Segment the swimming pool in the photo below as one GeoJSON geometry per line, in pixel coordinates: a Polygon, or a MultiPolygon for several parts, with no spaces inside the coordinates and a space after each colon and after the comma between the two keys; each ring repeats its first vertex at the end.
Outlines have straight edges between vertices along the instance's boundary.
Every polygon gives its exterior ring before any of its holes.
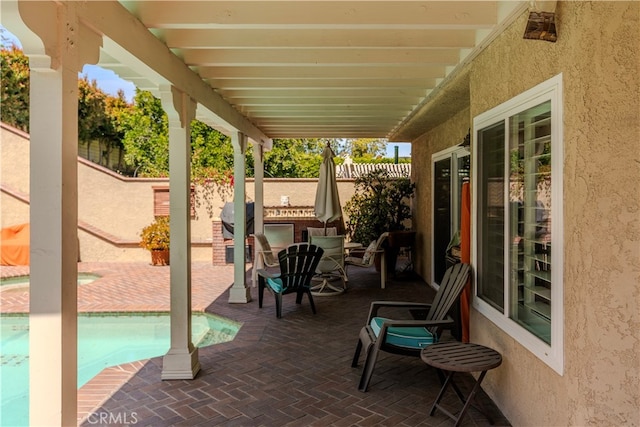
{"type": "MultiPolygon", "coordinates": [[[[105,368],[133,361],[164,355],[170,347],[170,318],[168,313],[122,313],[104,314],[93,313],[78,315],[78,389],[105,368]]],[[[0,367],[1,389],[0,426],[28,426],[29,361],[29,346],[28,337],[29,327],[27,314],[18,316],[1,316],[0,321],[0,367]]],[[[201,347],[233,340],[240,327],[240,323],[205,313],[194,313],[192,319],[192,338],[194,345],[201,347]]]]}

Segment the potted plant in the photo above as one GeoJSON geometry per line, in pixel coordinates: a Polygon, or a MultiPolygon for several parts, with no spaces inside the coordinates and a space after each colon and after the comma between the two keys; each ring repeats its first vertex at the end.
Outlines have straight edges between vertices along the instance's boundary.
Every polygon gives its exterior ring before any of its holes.
{"type": "Polygon", "coordinates": [[[163,216],[159,217],[156,217],[152,223],[142,229],[140,236],[141,236],[140,246],[150,251],[152,259],[152,265],[169,265],[170,233],[169,220],[169,216],[163,216]]]}
{"type": "MultiPolygon", "coordinates": [[[[411,217],[411,210],[409,202],[415,191],[415,183],[411,183],[409,178],[392,178],[386,169],[378,168],[355,179],[355,194],[345,205],[345,212],[348,217],[346,225],[348,234],[352,240],[366,245],[375,240],[384,232],[404,231],[408,229],[407,222],[411,217]]],[[[392,249],[387,255],[390,271],[394,271],[397,252],[392,249]]]]}

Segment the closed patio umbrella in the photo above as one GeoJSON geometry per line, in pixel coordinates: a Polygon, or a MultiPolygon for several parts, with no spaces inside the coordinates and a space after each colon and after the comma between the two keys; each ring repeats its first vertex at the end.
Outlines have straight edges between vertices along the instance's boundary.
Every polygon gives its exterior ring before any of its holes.
{"type": "Polygon", "coordinates": [[[326,233],[327,223],[342,217],[342,212],[339,197],[336,179],[335,166],[333,159],[335,156],[328,143],[323,152],[323,160],[320,169],[320,173],[315,202],[315,214],[319,221],[324,222],[325,232],[326,233]]]}

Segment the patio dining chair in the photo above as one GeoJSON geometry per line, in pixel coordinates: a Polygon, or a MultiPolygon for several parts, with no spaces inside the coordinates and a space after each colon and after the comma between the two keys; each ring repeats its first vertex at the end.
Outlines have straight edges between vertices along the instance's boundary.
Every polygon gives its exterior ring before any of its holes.
{"type": "Polygon", "coordinates": [[[312,286],[312,292],[317,296],[336,295],[342,293],[346,290],[345,260],[344,235],[334,236],[315,235],[310,237],[310,243],[324,249],[324,254],[316,269],[317,275],[311,280],[320,282],[319,284],[312,286]],[[341,281],[340,287],[335,286],[332,282],[341,281]]]}
{"type": "Polygon", "coordinates": [[[383,351],[400,355],[419,357],[423,348],[438,341],[443,329],[452,326],[454,322],[448,314],[449,310],[459,297],[466,283],[471,269],[468,264],[459,263],[448,268],[432,303],[428,304],[414,302],[380,301],[372,302],[366,324],[360,331],[359,338],[352,363],[352,367],[357,367],[361,351],[364,347],[365,361],[358,388],[362,393],[367,391],[377,359],[379,351],[383,351]],[[395,320],[377,316],[381,308],[407,309],[414,320],[395,320]],[[418,312],[427,312],[425,320],[415,319],[418,312]]]}
{"type": "Polygon", "coordinates": [[[296,293],[296,304],[301,304],[303,294],[307,294],[312,311],[315,315],[316,311],[310,288],[312,278],[316,272],[316,268],[324,252],[322,248],[306,243],[289,245],[278,253],[280,272],[271,272],[264,269],[257,270],[258,281],[259,307],[262,309],[264,289],[270,291],[275,297],[277,318],[282,318],[282,295],[296,293]]]}
{"type": "Polygon", "coordinates": [[[380,269],[381,289],[385,288],[387,274],[386,273],[386,267],[385,253],[383,245],[389,235],[388,231],[380,235],[378,239],[371,242],[367,248],[357,249],[351,249],[349,255],[345,259],[345,276],[348,276],[348,266],[351,266],[363,268],[368,268],[374,265],[376,256],[380,256],[380,269]]]}
{"type": "Polygon", "coordinates": [[[276,267],[279,265],[276,257],[272,250],[269,242],[266,237],[263,233],[255,233],[254,236],[258,244],[257,250],[262,260],[263,265],[270,267],[276,267]]]}
{"type": "Polygon", "coordinates": [[[336,236],[338,235],[337,231],[337,227],[327,227],[326,229],[323,227],[309,227],[306,229],[307,231],[309,242],[312,236],[336,236]]]}
{"type": "Polygon", "coordinates": [[[262,233],[254,233],[254,239],[256,243],[255,260],[252,276],[254,286],[256,285],[257,275],[257,270],[267,268],[274,268],[279,266],[279,263],[273,250],[266,236],[262,233]]]}

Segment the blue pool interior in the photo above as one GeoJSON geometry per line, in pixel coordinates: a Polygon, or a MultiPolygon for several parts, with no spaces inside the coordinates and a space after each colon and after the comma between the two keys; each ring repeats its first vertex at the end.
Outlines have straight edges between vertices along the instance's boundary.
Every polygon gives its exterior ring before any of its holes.
{"type": "MultiPolygon", "coordinates": [[[[168,313],[117,313],[109,315],[91,314],[78,316],[78,389],[105,368],[125,363],[164,355],[170,347],[170,319],[168,313]]],[[[0,368],[1,390],[0,426],[29,426],[28,414],[29,372],[29,320],[27,315],[20,316],[1,316],[0,321],[0,368]]],[[[233,340],[241,324],[220,317],[204,313],[194,313],[192,319],[192,338],[194,345],[201,347],[233,340]]]]}

